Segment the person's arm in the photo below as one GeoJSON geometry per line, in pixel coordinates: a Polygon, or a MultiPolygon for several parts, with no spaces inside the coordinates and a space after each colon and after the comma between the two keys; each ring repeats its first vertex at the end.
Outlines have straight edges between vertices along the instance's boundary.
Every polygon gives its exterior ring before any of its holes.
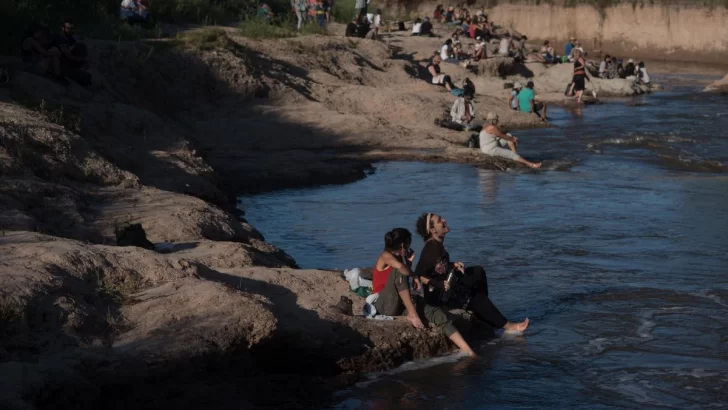
{"type": "Polygon", "coordinates": [[[59,46],[60,51],[62,55],[70,61],[79,62],[83,62],[87,60],[84,58],[80,58],[73,55],[70,49],[67,45],[64,44],[59,46]]]}
{"type": "Polygon", "coordinates": [[[512,107],[513,101],[515,97],[513,93],[511,93],[508,99],[507,106],[509,110],[512,110],[512,107]]]}
{"type": "Polygon", "coordinates": [[[430,65],[428,68],[428,70],[433,77],[433,78],[438,75],[437,74],[435,70],[434,65],[430,65]]]}
{"type": "MultiPolygon", "coordinates": [[[[385,264],[394,268],[400,271],[403,275],[410,276],[413,274],[410,268],[409,264],[403,263],[401,259],[396,257],[390,253],[388,251],[382,255],[382,260],[385,264]]],[[[413,254],[412,259],[415,258],[413,254]]]]}
{"type": "Polygon", "coordinates": [[[532,113],[536,114],[535,105],[535,98],[532,97],[529,101],[529,103],[531,110],[532,113]]]}
{"type": "Polygon", "coordinates": [[[48,57],[58,57],[61,53],[53,49],[53,51],[45,49],[39,42],[32,38],[29,38],[28,40],[32,49],[43,56],[48,57]]]}
{"type": "Polygon", "coordinates": [[[496,127],[491,125],[491,126],[486,127],[488,128],[488,132],[497,136],[497,137],[506,141],[516,142],[518,141],[517,137],[503,133],[496,127]]]}

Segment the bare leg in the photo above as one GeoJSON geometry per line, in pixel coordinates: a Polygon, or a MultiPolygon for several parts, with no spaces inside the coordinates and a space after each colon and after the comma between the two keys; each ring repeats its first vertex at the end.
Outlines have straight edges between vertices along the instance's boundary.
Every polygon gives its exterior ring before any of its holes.
{"type": "Polygon", "coordinates": [[[576,94],[577,102],[580,104],[582,104],[582,98],[583,90],[579,90],[581,91],[577,91],[576,94]]]}
{"type": "Polygon", "coordinates": [[[449,337],[456,345],[459,349],[467,354],[472,357],[477,356],[459,332],[455,332],[449,337]]]}
{"type": "Polygon", "coordinates": [[[517,153],[516,144],[515,142],[511,141],[507,141],[507,143],[510,149],[515,153],[517,153]]]}
{"type": "Polygon", "coordinates": [[[524,331],[528,327],[529,323],[529,319],[527,318],[522,322],[507,322],[504,328],[505,331],[515,333],[520,333],[524,331]]]}
{"type": "Polygon", "coordinates": [[[407,311],[407,318],[412,324],[415,328],[420,329],[424,329],[424,326],[420,319],[418,315],[415,307],[410,296],[409,289],[404,289],[399,291],[399,295],[407,311]]]}
{"type": "Polygon", "coordinates": [[[541,117],[545,122],[546,118],[547,108],[547,105],[544,101],[543,106],[541,113],[541,117]]]}
{"type": "Polygon", "coordinates": [[[518,157],[520,158],[515,161],[523,164],[526,165],[531,168],[540,168],[542,164],[541,162],[537,163],[534,163],[524,159],[522,157],[518,157]]]}

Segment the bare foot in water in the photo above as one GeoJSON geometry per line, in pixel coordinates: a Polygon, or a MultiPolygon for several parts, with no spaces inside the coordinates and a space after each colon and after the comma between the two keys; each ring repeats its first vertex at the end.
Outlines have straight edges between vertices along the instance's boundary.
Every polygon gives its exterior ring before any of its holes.
{"type": "Polygon", "coordinates": [[[532,168],[540,168],[542,166],[542,162],[538,162],[540,163],[534,163],[529,166],[532,168]]]}
{"type": "Polygon", "coordinates": [[[515,323],[511,322],[507,322],[505,326],[504,325],[504,330],[509,333],[521,333],[526,330],[529,324],[529,319],[527,318],[522,322],[517,322],[515,323]]]}

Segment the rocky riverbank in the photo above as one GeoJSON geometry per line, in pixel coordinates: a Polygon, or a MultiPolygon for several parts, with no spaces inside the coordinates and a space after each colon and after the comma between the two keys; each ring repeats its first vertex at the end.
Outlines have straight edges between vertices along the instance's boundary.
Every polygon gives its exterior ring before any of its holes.
{"type": "MultiPolygon", "coordinates": [[[[94,78],[102,85],[89,91],[72,84],[69,88],[14,70],[0,93],[0,406],[5,409],[91,408],[249,408],[253,407],[306,408],[359,372],[386,369],[410,360],[451,352],[447,338],[431,331],[415,332],[406,321],[382,322],[344,315],[330,309],[342,295],[352,296],[356,313],[364,302],[352,294],[338,272],[298,269],[294,260],[241,218],[232,199],[236,194],[315,184],[343,183],[364,177],[372,162],[393,159],[464,162],[491,169],[505,169],[516,165],[491,159],[463,146],[469,135],[437,128],[432,121],[451,106],[452,96],[421,79],[425,61],[439,44],[439,39],[411,38],[405,33],[386,35],[383,42],[325,36],[255,41],[240,37],[234,29],[208,29],[202,46],[178,39],[142,42],[90,42],[94,78]],[[117,232],[140,223],[153,244],[167,243],[164,252],[117,245],[117,232]]],[[[492,59],[479,63],[478,74],[448,68],[458,82],[467,75],[478,80],[477,112],[498,111],[506,128],[543,126],[536,117],[507,110],[502,76],[514,75],[512,59],[492,59]]],[[[482,329],[465,314],[462,325],[471,336],[482,329]]]]}

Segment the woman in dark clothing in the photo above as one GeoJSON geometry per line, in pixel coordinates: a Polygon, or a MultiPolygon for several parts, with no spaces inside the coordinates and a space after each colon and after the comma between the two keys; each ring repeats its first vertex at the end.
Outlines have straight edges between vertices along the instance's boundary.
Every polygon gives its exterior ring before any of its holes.
{"type": "Polygon", "coordinates": [[[436,306],[443,305],[452,308],[466,309],[472,312],[481,320],[496,328],[501,328],[510,332],[523,332],[528,326],[529,322],[528,318],[522,322],[510,322],[506,318],[491,301],[488,296],[488,288],[485,270],[479,266],[465,268],[461,262],[451,263],[449,256],[443,244],[446,234],[450,231],[445,219],[435,213],[425,213],[419,217],[416,224],[417,232],[426,241],[415,270],[415,275],[421,279],[426,303],[436,306]],[[459,278],[453,285],[445,279],[452,268],[459,272],[459,278]]]}

